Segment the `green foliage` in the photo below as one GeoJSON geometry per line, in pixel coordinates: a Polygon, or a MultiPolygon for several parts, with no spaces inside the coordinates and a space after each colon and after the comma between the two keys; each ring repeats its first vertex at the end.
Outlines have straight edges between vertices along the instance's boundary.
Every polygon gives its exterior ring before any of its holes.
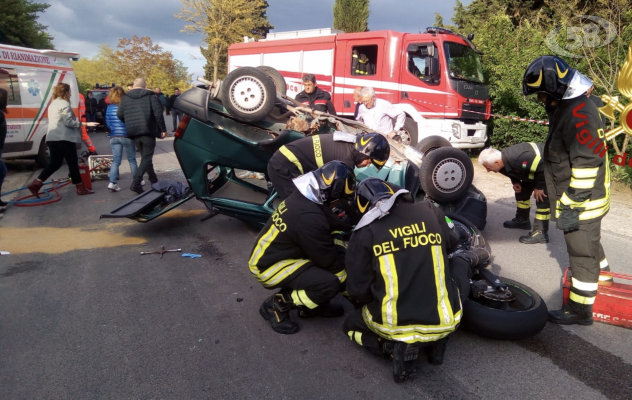
{"type": "Polygon", "coordinates": [[[5,44],[40,49],[53,49],[52,37],[46,31],[47,27],[37,22],[38,17],[37,14],[45,11],[51,5],[43,3],[35,3],[29,0],[0,0],[0,43],[5,44]]]}
{"type": "Polygon", "coordinates": [[[347,33],[368,31],[369,4],[370,0],[336,0],[333,9],[333,24],[334,28],[343,31],[347,33]]]}
{"type": "Polygon", "coordinates": [[[632,187],[632,168],[628,166],[622,166],[611,164],[611,180],[622,183],[629,187],[632,187]]]}
{"type": "Polygon", "coordinates": [[[445,26],[443,18],[440,13],[435,13],[435,19],[433,25],[433,26],[442,28],[445,26]]]}

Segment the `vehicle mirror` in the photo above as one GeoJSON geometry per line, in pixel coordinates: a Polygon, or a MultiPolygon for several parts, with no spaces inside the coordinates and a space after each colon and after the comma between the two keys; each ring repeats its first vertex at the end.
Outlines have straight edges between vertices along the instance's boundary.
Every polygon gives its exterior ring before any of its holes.
{"type": "Polygon", "coordinates": [[[429,61],[429,72],[431,77],[434,78],[440,78],[440,75],[439,60],[435,58],[431,58],[427,61],[429,61]]]}
{"type": "Polygon", "coordinates": [[[435,55],[435,47],[432,45],[428,45],[430,46],[426,46],[426,51],[429,57],[434,57],[435,55]]]}

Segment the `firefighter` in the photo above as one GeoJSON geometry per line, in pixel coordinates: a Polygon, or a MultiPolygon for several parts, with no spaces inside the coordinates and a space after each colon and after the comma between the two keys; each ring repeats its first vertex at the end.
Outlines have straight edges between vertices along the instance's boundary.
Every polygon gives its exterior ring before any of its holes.
{"type": "Polygon", "coordinates": [[[393,375],[396,382],[404,380],[413,372],[412,363],[418,357],[419,347],[426,347],[429,362],[434,365],[442,364],[448,337],[457,328],[462,316],[461,300],[469,294],[470,266],[487,262],[490,254],[484,249],[466,250],[455,253],[449,260],[448,254],[456,249],[458,238],[448,225],[446,218],[442,211],[428,202],[414,204],[408,191],[377,178],[366,178],[357,185],[355,205],[363,216],[355,228],[349,242],[345,263],[347,274],[346,290],[356,310],[349,315],[343,325],[344,333],[353,341],[377,355],[391,356],[393,363],[393,375]]]}
{"type": "Polygon", "coordinates": [[[526,236],[519,237],[519,241],[526,244],[549,243],[548,229],[550,214],[550,207],[547,198],[546,184],[544,174],[544,166],[541,161],[544,150],[544,144],[531,142],[518,144],[501,151],[490,147],[482,151],[479,157],[479,164],[485,167],[488,172],[500,173],[510,178],[514,189],[517,207],[515,219],[503,223],[505,228],[531,230],[531,224],[529,220],[531,194],[533,193],[537,207],[532,231],[526,236]]]}
{"type": "Polygon", "coordinates": [[[296,95],[295,100],[302,103],[302,104],[311,108],[314,110],[324,112],[332,115],[337,116],[336,111],[332,102],[330,93],[324,91],[317,86],[316,85],[316,77],[312,74],[306,74],[302,79],[304,90],[296,95]]]}
{"type": "Polygon", "coordinates": [[[610,271],[601,243],[601,221],[608,211],[610,202],[610,175],[608,157],[603,157],[605,141],[599,113],[596,106],[586,95],[587,90],[592,86],[592,82],[557,56],[542,56],[531,63],[526,70],[523,79],[523,95],[537,94],[537,99],[544,104],[549,116],[549,132],[545,145],[543,161],[550,204],[556,211],[551,219],[557,219],[557,228],[563,230],[572,272],[572,285],[568,302],[559,310],[549,312],[549,321],[560,324],[592,325],[592,307],[597,293],[600,270],[610,271]]]}
{"type": "Polygon", "coordinates": [[[390,147],[388,142],[382,135],[375,133],[356,135],[336,131],[332,134],[315,135],[297,140],[281,147],[272,157],[268,164],[268,175],[271,182],[278,193],[280,199],[285,199],[297,189],[293,183],[292,179],[310,171],[315,170],[330,161],[337,160],[341,161],[352,170],[356,167],[367,167],[372,163],[378,170],[382,168],[390,156],[390,147]]]}
{"type": "Polygon", "coordinates": [[[271,324],[273,331],[284,334],[293,334],[299,331],[299,325],[289,317],[289,311],[298,307],[300,317],[307,318],[318,316],[327,317],[340,317],[343,313],[342,305],[329,303],[331,299],[339,293],[346,278],[344,264],[345,248],[340,236],[331,233],[345,227],[331,210],[338,202],[353,199],[355,187],[355,177],[353,171],[340,161],[331,161],[313,172],[309,172],[293,180],[298,190],[280,204],[259,235],[249,260],[249,269],[254,276],[266,289],[281,289],[277,293],[265,300],[259,310],[262,317],[271,324]]]}
{"type": "MultiPolygon", "coordinates": [[[[81,132],[82,140],[86,146],[90,155],[97,155],[96,148],[93,144],[87,132],[87,128],[83,125],[81,127],[81,132]]],[[[85,122],[87,121],[86,112],[85,99],[83,94],[79,93],[79,111],[80,121],[85,122]]]]}

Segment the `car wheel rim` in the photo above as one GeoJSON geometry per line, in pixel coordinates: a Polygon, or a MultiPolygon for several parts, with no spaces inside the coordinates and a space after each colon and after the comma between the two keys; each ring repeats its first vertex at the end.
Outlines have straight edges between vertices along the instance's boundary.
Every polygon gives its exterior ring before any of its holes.
{"type": "Polygon", "coordinates": [[[464,185],[466,173],[464,165],[458,160],[453,158],[449,158],[441,161],[435,168],[433,174],[433,182],[436,189],[444,193],[450,193],[454,192],[464,185]]]}
{"type": "Polygon", "coordinates": [[[258,80],[252,77],[247,76],[239,79],[234,82],[231,88],[231,103],[242,112],[249,114],[257,112],[261,107],[265,100],[265,90],[262,83],[258,80]]]}
{"type": "Polygon", "coordinates": [[[401,131],[400,135],[402,142],[403,145],[411,145],[411,138],[410,133],[404,130],[402,131],[401,131]]]}

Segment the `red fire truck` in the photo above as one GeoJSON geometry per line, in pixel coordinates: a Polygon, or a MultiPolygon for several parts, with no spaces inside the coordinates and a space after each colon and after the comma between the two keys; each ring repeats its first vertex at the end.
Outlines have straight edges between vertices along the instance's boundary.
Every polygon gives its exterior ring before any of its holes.
{"type": "Polygon", "coordinates": [[[378,97],[397,105],[407,114],[404,141],[413,144],[430,135],[441,135],[458,148],[482,148],[487,138],[485,120],[489,118],[491,105],[483,78],[480,51],[471,43],[472,35],[467,38],[442,28],[427,28],[424,33],[414,34],[386,31],[347,33],[328,28],[312,30],[274,33],[259,41],[246,37],[244,42],[231,45],[228,51],[229,72],[243,66],[269,66],[278,70],[286,79],[288,96],[294,96],[303,90],[301,77],[307,74],[315,74],[319,88],[331,92],[333,103],[339,115],[352,117],[355,110],[352,92],[357,87],[373,86],[378,97]]]}

